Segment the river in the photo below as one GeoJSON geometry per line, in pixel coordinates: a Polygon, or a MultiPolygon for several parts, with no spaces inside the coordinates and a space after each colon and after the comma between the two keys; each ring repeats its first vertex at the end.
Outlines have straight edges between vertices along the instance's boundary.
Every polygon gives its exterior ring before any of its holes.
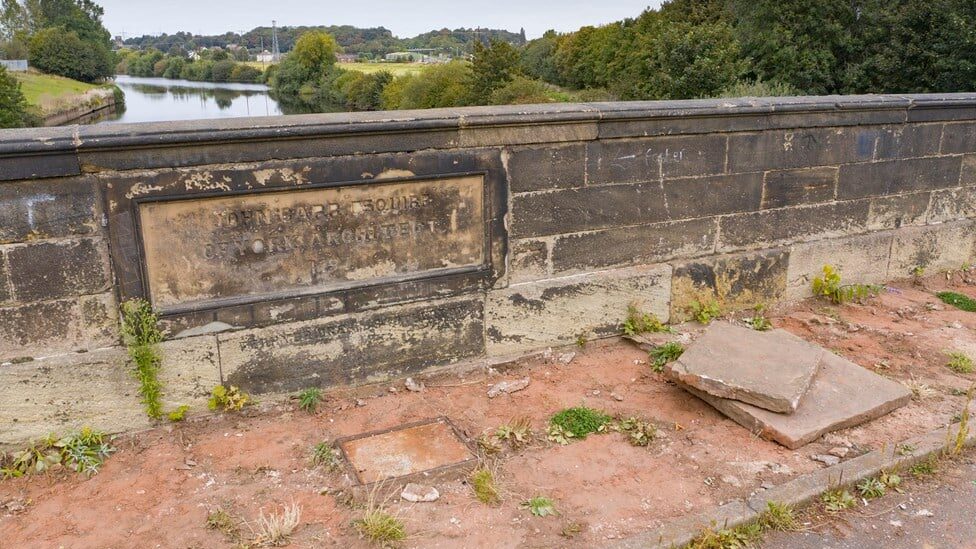
{"type": "Polygon", "coordinates": [[[285,114],[278,102],[270,97],[268,86],[253,84],[199,82],[159,78],[147,78],[118,75],[114,82],[125,94],[125,111],[105,119],[99,123],[125,123],[206,119],[254,116],[268,116],[285,114]]]}

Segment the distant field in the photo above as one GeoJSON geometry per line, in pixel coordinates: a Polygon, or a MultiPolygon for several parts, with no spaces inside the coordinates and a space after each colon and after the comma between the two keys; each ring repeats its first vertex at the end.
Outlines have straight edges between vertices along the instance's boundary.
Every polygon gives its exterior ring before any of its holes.
{"type": "MultiPolygon", "coordinates": [[[[426,65],[415,63],[411,64],[399,63],[388,63],[368,62],[366,63],[338,63],[340,67],[347,70],[357,71],[370,74],[385,70],[391,73],[395,76],[400,76],[408,74],[416,74],[422,71],[426,65]]],[[[262,70],[266,69],[268,64],[255,61],[245,63],[262,70]]]]}
{"type": "Polygon", "coordinates": [[[81,94],[97,86],[57,76],[31,72],[21,73],[12,73],[22,84],[22,90],[29,104],[40,106],[49,105],[58,99],[67,96],[81,94]]]}

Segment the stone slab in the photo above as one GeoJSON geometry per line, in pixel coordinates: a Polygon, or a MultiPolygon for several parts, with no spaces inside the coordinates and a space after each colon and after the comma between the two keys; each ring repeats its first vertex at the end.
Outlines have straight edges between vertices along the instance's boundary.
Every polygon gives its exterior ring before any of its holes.
{"type": "Polygon", "coordinates": [[[405,425],[386,430],[352,437],[338,441],[338,445],[353,468],[360,483],[368,484],[407,477],[447,468],[461,466],[475,459],[474,455],[445,417],[432,420],[405,425]]]}
{"type": "Polygon", "coordinates": [[[880,417],[908,404],[911,398],[911,392],[902,385],[879,376],[839,356],[826,351],[819,371],[801,405],[793,415],[778,414],[738,401],[716,397],[690,387],[681,385],[687,390],[741,425],[765,438],[775,441],[790,449],[797,449],[830,432],[855,426],[880,417]]]}
{"type": "Polygon", "coordinates": [[[668,376],[675,380],[716,397],[733,399],[775,412],[787,414],[795,412],[811,384],[825,350],[783,330],[761,332],[723,322],[716,322],[710,326],[700,338],[688,348],[681,358],[667,367],[668,376]]]}

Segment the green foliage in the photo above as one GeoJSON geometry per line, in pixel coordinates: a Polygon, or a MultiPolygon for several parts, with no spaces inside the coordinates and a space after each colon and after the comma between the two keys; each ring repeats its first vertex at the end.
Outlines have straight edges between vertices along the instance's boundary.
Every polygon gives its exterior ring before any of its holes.
{"type": "Polygon", "coordinates": [[[312,387],[304,390],[297,395],[297,398],[299,402],[299,408],[306,412],[311,414],[316,412],[318,405],[322,399],[321,389],[312,387]]]}
{"type": "Polygon", "coordinates": [[[380,506],[371,503],[364,512],[362,518],[354,522],[354,526],[365,539],[384,547],[396,544],[406,539],[406,529],[402,520],[388,512],[380,506]]]}
{"type": "Polygon", "coordinates": [[[469,88],[471,105],[488,105],[496,91],[504,88],[518,76],[520,71],[519,63],[520,59],[518,50],[508,43],[503,41],[493,40],[487,47],[480,42],[475,43],[472,61],[469,88]]]}
{"type": "Polygon", "coordinates": [[[716,531],[711,529],[705,530],[688,545],[687,549],[742,549],[755,546],[760,540],[762,536],[762,527],[757,523],[752,523],[733,528],[727,528],[716,531]]]}
{"type": "Polygon", "coordinates": [[[553,500],[544,496],[536,496],[522,503],[522,507],[529,510],[532,515],[539,517],[553,516],[557,514],[553,500]]]}
{"type": "Polygon", "coordinates": [[[788,532],[800,530],[800,521],[795,517],[795,512],[792,506],[769,501],[766,508],[760,516],[758,520],[759,526],[765,531],[771,530],[788,532]]]}
{"type": "Polygon", "coordinates": [[[239,388],[234,386],[226,387],[222,385],[217,385],[212,389],[212,393],[208,403],[208,408],[212,411],[222,411],[226,412],[242,410],[251,400],[248,394],[241,392],[239,388]]]}
{"type": "Polygon", "coordinates": [[[969,312],[976,312],[976,301],[968,296],[953,292],[942,292],[936,295],[941,301],[958,309],[969,312]]]}
{"type": "Polygon", "coordinates": [[[491,105],[505,105],[538,104],[552,102],[547,86],[542,82],[520,75],[514,77],[511,81],[496,89],[490,95],[488,101],[491,105]]]}
{"type": "Polygon", "coordinates": [[[162,394],[162,385],[158,378],[162,357],[157,344],[162,341],[163,335],[158,326],[158,318],[149,303],[143,300],[131,300],[121,303],[121,330],[123,342],[126,346],[130,357],[135,366],[134,374],[140,385],[139,393],[147,415],[153,419],[160,419],[163,415],[161,398],[162,394]]]}
{"type": "Polygon", "coordinates": [[[508,424],[500,426],[496,431],[495,436],[498,440],[506,442],[514,448],[517,449],[530,443],[533,438],[533,433],[530,418],[522,417],[513,420],[508,424]]]}
{"type": "Polygon", "coordinates": [[[622,325],[622,330],[625,335],[632,336],[644,333],[654,333],[671,332],[670,328],[659,320],[654,314],[641,311],[636,303],[628,305],[626,318],[622,325]]]}
{"type": "Polygon", "coordinates": [[[884,287],[875,285],[855,284],[843,285],[840,274],[832,265],[824,265],[823,270],[823,275],[813,280],[812,288],[815,296],[827,298],[834,304],[842,304],[850,302],[862,303],[869,298],[877,296],[884,287]]]}
{"type": "Polygon", "coordinates": [[[879,478],[867,478],[857,484],[857,488],[861,496],[866,499],[873,499],[882,497],[886,494],[887,486],[879,478]]]}
{"type": "Polygon", "coordinates": [[[312,452],[312,462],[314,466],[323,466],[332,471],[336,471],[340,469],[341,465],[341,459],[338,452],[333,445],[326,441],[322,441],[314,446],[312,452]]]}
{"type": "Polygon", "coordinates": [[[909,468],[909,473],[916,477],[921,476],[926,476],[935,474],[937,472],[938,462],[934,455],[928,459],[916,463],[909,468]]]}
{"type": "Polygon", "coordinates": [[[400,109],[420,109],[461,106],[469,104],[470,96],[469,83],[473,77],[471,64],[459,61],[429,67],[419,76],[400,77],[406,82],[401,83],[402,91],[400,98],[397,102],[400,109]]]}
{"type": "Polygon", "coordinates": [[[748,80],[739,80],[730,86],[722,90],[716,97],[731,98],[754,97],[784,97],[801,95],[798,91],[790,85],[779,82],[768,82],[761,80],[750,81],[748,80]]]}
{"type": "Polygon", "coordinates": [[[947,365],[949,369],[958,374],[968,374],[973,373],[976,369],[971,358],[964,354],[959,352],[949,352],[946,353],[949,358],[947,365]]]}
{"type": "Polygon", "coordinates": [[[585,439],[587,435],[599,431],[606,425],[612,421],[612,418],[601,411],[585,407],[575,407],[560,411],[550,419],[550,425],[559,427],[577,439],[585,439]]]}
{"type": "Polygon", "coordinates": [[[657,438],[657,427],[651,423],[635,417],[631,417],[617,423],[615,427],[626,434],[628,442],[634,446],[643,447],[647,446],[657,438]]]}
{"type": "Polygon", "coordinates": [[[19,81],[7,72],[6,68],[0,66],[0,128],[14,128],[30,126],[34,121],[30,114],[28,105],[19,81]]]}
{"type": "Polygon", "coordinates": [[[745,323],[752,329],[758,331],[767,331],[772,329],[772,324],[766,316],[765,313],[765,307],[761,304],[755,306],[753,316],[745,320],[745,323]]]}
{"type": "Polygon", "coordinates": [[[489,505],[494,505],[500,503],[501,499],[496,484],[495,475],[491,470],[485,467],[481,467],[474,471],[471,475],[469,480],[476,497],[480,502],[489,505]]]}
{"type": "Polygon", "coordinates": [[[821,500],[826,511],[831,512],[838,512],[852,508],[857,504],[856,499],[846,490],[833,490],[822,493],[821,500]]]}
{"type": "Polygon", "coordinates": [[[115,451],[104,433],[85,427],[79,431],[60,438],[53,434],[40,441],[32,443],[28,448],[9,456],[0,456],[0,478],[12,478],[42,473],[57,465],[61,465],[76,472],[91,476],[97,473],[104,460],[115,451]]]}
{"type": "Polygon", "coordinates": [[[186,405],[179,405],[177,409],[168,413],[168,417],[169,421],[174,422],[182,422],[185,418],[186,413],[190,410],[190,406],[186,405]]]}
{"type": "Polygon", "coordinates": [[[698,322],[704,325],[708,325],[715,319],[722,315],[721,309],[717,301],[712,298],[699,298],[690,305],[690,312],[693,318],[698,322]]]}
{"type": "Polygon", "coordinates": [[[679,342],[669,342],[653,349],[649,354],[652,368],[655,372],[660,373],[664,371],[664,368],[667,364],[676,360],[682,355],[685,349],[679,342]]]}

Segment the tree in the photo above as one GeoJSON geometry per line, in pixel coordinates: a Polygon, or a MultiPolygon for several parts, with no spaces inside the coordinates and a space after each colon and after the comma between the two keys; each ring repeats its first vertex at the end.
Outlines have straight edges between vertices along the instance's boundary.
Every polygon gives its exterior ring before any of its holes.
{"type": "Polygon", "coordinates": [[[24,127],[32,124],[32,117],[29,112],[29,108],[21,89],[20,82],[8,73],[4,67],[0,67],[0,128],[11,128],[24,127]]]}
{"type": "Polygon", "coordinates": [[[472,104],[489,104],[492,93],[512,81],[520,72],[519,64],[520,58],[518,50],[506,42],[492,40],[487,48],[479,42],[475,44],[474,53],[471,68],[470,90],[472,104]]]}
{"type": "MultiPolygon", "coordinates": [[[[86,43],[73,31],[67,31],[59,27],[48,27],[36,33],[30,42],[29,61],[31,65],[42,71],[88,82],[94,82],[112,73],[112,67],[107,65],[109,59],[102,52],[86,43]]],[[[151,75],[152,65],[148,71],[151,75]]]]}
{"type": "MultiPolygon", "coordinates": [[[[28,0],[18,16],[25,36],[29,34],[29,60],[36,67],[44,71],[84,81],[93,82],[110,76],[114,73],[115,61],[110,48],[110,35],[101,22],[102,8],[90,0],[28,0]]],[[[4,6],[4,13],[17,11],[9,0],[4,6]]]]}
{"type": "Polygon", "coordinates": [[[504,86],[495,90],[492,94],[490,100],[491,104],[496,105],[512,105],[546,103],[551,102],[547,94],[547,89],[546,85],[539,81],[528,78],[524,76],[517,76],[510,82],[504,86]]]}
{"type": "Polygon", "coordinates": [[[298,39],[292,52],[288,54],[280,64],[271,81],[272,88],[278,97],[293,102],[298,101],[301,95],[313,95],[320,86],[323,80],[333,68],[337,60],[336,53],[338,47],[334,38],[327,34],[319,31],[313,31],[304,34],[298,39]]]}
{"type": "Polygon", "coordinates": [[[462,106],[467,104],[472,94],[468,85],[472,80],[472,68],[470,64],[458,61],[429,67],[419,76],[408,79],[403,87],[399,103],[399,109],[419,109],[462,106]]]}

